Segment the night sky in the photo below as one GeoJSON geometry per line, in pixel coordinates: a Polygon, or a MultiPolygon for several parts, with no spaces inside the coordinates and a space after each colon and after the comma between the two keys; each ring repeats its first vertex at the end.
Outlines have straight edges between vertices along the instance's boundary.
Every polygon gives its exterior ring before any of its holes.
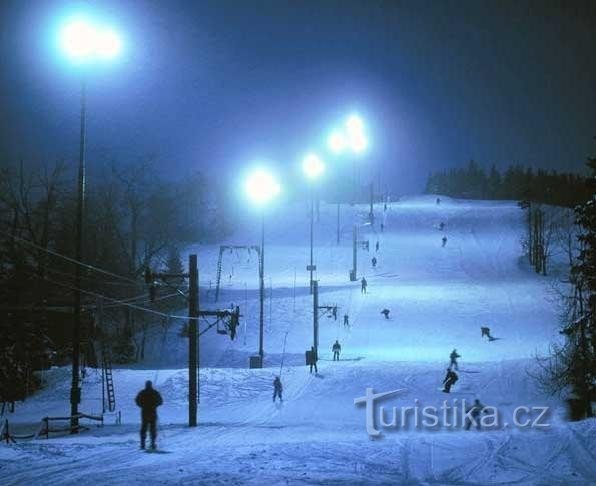
{"type": "Polygon", "coordinates": [[[412,193],[422,189],[428,171],[465,164],[471,157],[486,166],[495,163],[502,168],[512,163],[580,172],[588,155],[593,154],[596,131],[596,1],[381,1],[377,0],[297,1],[280,0],[136,1],[71,2],[2,0],[0,7],[0,164],[5,165],[22,158],[30,162],[65,158],[76,163],[78,147],[79,86],[80,74],[56,50],[53,31],[65,16],[82,6],[118,28],[125,37],[125,52],[120,60],[88,69],[88,163],[91,170],[112,159],[121,165],[152,158],[166,174],[180,174],[195,168],[221,172],[227,178],[248,163],[264,158],[292,168],[307,150],[318,150],[335,124],[354,110],[365,119],[372,139],[370,152],[362,161],[376,174],[380,168],[395,191],[412,193]]]}

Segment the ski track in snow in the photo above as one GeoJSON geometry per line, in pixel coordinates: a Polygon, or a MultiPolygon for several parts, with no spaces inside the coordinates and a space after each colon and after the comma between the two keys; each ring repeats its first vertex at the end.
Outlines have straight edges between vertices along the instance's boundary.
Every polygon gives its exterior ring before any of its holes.
{"type": "MultiPolygon", "coordinates": [[[[439,207],[432,197],[415,197],[391,204],[387,212],[377,211],[385,225],[384,234],[366,224],[367,206],[342,206],[342,246],[335,245],[335,205],[321,205],[321,222],[316,225],[316,252],[321,305],[339,304],[338,321],[321,316],[319,376],[311,375],[304,363],[304,352],[312,342],[312,305],[305,266],[308,256],[308,212],[298,205],[267,216],[266,280],[272,279],[273,317],[266,300],[265,333],[266,369],[246,370],[248,358],[257,348],[258,322],[258,292],[255,260],[236,253],[224,262],[220,303],[213,303],[213,287],[218,250],[214,245],[188,248],[198,252],[201,269],[201,304],[209,309],[239,303],[245,323],[235,343],[212,332],[201,338],[199,428],[184,427],[187,417],[186,341],[177,335],[183,322],[174,322],[165,336],[161,328],[148,338],[146,363],[134,369],[116,369],[114,375],[118,408],[122,411],[123,426],[94,427],[78,436],[60,436],[0,446],[0,476],[3,484],[75,484],[84,481],[99,484],[420,484],[461,485],[596,484],[596,420],[567,424],[561,418],[563,405],[554,398],[542,396],[526,373],[535,350],[545,350],[557,334],[556,312],[547,301],[547,281],[519,263],[522,213],[513,202],[460,201],[443,198],[439,207]],[[352,404],[369,387],[382,391],[405,387],[406,391],[386,405],[439,404],[445,399],[480,399],[508,416],[516,405],[549,405],[554,409],[548,430],[520,430],[509,427],[492,430],[451,431],[389,430],[377,441],[366,436],[363,409],[352,404]],[[138,450],[138,411],[131,400],[146,379],[153,379],[166,400],[161,408],[158,443],[162,453],[149,454],[138,450]],[[369,239],[371,251],[358,250],[359,277],[366,275],[370,293],[361,296],[359,282],[346,282],[351,262],[351,224],[360,224],[360,239],[369,239]],[[459,379],[449,398],[439,390],[450,351],[456,346],[461,355],[459,379]],[[282,372],[284,404],[272,404],[272,378],[279,373],[285,333],[288,337],[282,372]],[[342,362],[332,362],[330,346],[336,338],[342,343],[342,362]],[[488,325],[500,340],[490,343],[480,338],[480,325],[488,325]],[[343,328],[343,312],[350,313],[350,328],[343,328]],[[379,313],[385,307],[392,309],[389,321],[379,313]],[[369,265],[373,254],[380,260],[375,270],[369,265]],[[441,235],[448,235],[447,246],[441,248],[441,235]],[[443,232],[437,229],[440,221],[447,223],[443,232]],[[380,252],[373,251],[378,238],[380,252]]],[[[65,415],[68,405],[69,369],[54,369],[45,374],[47,386],[7,417],[19,432],[31,431],[45,415],[65,415]]],[[[83,385],[82,411],[97,412],[100,394],[98,377],[91,373],[83,385]]],[[[258,228],[247,213],[247,225],[228,244],[252,244],[258,240],[258,228]]]]}

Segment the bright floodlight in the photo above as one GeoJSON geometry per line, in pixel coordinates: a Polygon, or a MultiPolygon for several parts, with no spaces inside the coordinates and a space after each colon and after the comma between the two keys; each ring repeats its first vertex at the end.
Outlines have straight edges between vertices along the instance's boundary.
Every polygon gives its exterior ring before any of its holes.
{"type": "Polygon", "coordinates": [[[350,147],[352,151],[359,154],[365,152],[368,146],[368,141],[366,137],[363,133],[355,133],[350,135],[350,147]]]}
{"type": "Polygon", "coordinates": [[[343,152],[346,146],[346,140],[344,134],[338,131],[334,131],[329,137],[328,141],[328,145],[332,152],[337,154],[343,152]]]}
{"type": "Polygon", "coordinates": [[[258,205],[263,205],[279,194],[281,189],[280,186],[273,175],[264,169],[256,169],[248,178],[245,185],[246,193],[251,200],[258,205]]]}
{"type": "Polygon", "coordinates": [[[320,158],[315,154],[311,153],[306,156],[303,161],[303,170],[306,176],[310,179],[315,179],[323,173],[325,168],[324,164],[320,158]]]}
{"type": "Polygon", "coordinates": [[[84,20],[74,20],[64,25],[60,32],[60,43],[61,47],[69,57],[75,60],[82,61],[90,60],[94,58],[110,59],[116,56],[120,53],[122,45],[119,36],[111,29],[96,26],[89,22],[84,20]]]}
{"type": "Polygon", "coordinates": [[[350,115],[346,121],[346,127],[347,131],[350,136],[364,134],[364,124],[361,118],[357,115],[353,114],[354,115],[350,115]]]}

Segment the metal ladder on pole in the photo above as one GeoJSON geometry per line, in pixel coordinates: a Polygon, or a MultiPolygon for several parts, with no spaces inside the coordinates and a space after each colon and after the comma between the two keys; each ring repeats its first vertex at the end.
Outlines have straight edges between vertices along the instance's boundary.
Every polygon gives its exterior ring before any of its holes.
{"type": "Polygon", "coordinates": [[[107,394],[107,403],[109,412],[115,412],[115,396],[112,369],[111,356],[107,346],[104,344],[102,351],[102,363],[105,379],[105,387],[107,394]]]}

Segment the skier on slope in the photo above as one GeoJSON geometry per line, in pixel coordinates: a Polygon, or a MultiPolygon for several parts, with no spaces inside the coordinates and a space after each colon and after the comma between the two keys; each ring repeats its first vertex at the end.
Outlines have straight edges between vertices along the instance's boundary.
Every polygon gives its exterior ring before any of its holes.
{"type": "Polygon", "coordinates": [[[447,242],[447,238],[448,237],[444,236],[442,238],[442,247],[445,247],[447,242]]]}
{"type": "Polygon", "coordinates": [[[336,341],[333,345],[332,349],[333,353],[333,361],[339,361],[340,351],[341,353],[341,346],[337,339],[336,341]]]}
{"type": "Polygon", "coordinates": [[[378,252],[379,250],[379,241],[377,241],[375,247],[375,251],[378,252]]]}
{"type": "Polygon", "coordinates": [[[381,232],[383,233],[384,229],[384,225],[382,222],[380,225],[381,232]]]}
{"type": "Polygon", "coordinates": [[[440,222],[439,228],[442,232],[444,228],[445,227],[445,223],[444,222],[440,222]]]}
{"type": "Polygon", "coordinates": [[[377,261],[376,257],[373,257],[371,261],[373,269],[374,268],[376,268],[377,261]]]}
{"type": "Polygon", "coordinates": [[[282,396],[282,389],[283,389],[281,381],[279,376],[276,376],[273,382],[274,391],[273,396],[273,402],[275,402],[277,396],[278,397],[281,403],[283,401],[282,396]]]}
{"type": "Polygon", "coordinates": [[[444,380],[443,381],[444,387],[443,392],[448,393],[450,393],[451,387],[458,381],[458,377],[457,373],[456,373],[449,368],[447,368],[447,372],[444,380]]]}
{"type": "Polygon", "coordinates": [[[390,310],[386,308],[385,308],[381,311],[381,315],[382,313],[386,319],[389,319],[390,310]]]}
{"type": "Polygon", "coordinates": [[[436,204],[439,205],[440,205],[441,200],[439,200],[441,199],[437,197],[436,200],[436,204]]]}
{"type": "Polygon", "coordinates": [[[343,321],[344,327],[349,327],[349,318],[348,314],[346,314],[344,315],[344,319],[343,321]]]}
{"type": "Polygon", "coordinates": [[[140,432],[141,444],[141,449],[145,449],[147,430],[149,427],[151,444],[151,449],[156,449],[156,440],[157,432],[156,428],[157,418],[157,409],[163,402],[162,398],[158,391],[153,388],[151,381],[146,381],[144,389],[137,394],[135,402],[141,409],[141,415],[142,423],[140,432]]]}
{"type": "Polygon", "coordinates": [[[488,327],[481,327],[481,337],[487,336],[485,337],[487,337],[489,341],[493,341],[497,338],[492,337],[490,333],[490,328],[488,327]]]}
{"type": "Polygon", "coordinates": [[[450,355],[450,362],[449,369],[453,368],[453,367],[457,370],[458,370],[458,366],[457,359],[458,358],[462,357],[458,354],[456,349],[453,349],[453,350],[450,355]]]}
{"type": "Polygon", "coordinates": [[[469,430],[473,422],[475,423],[477,430],[480,430],[480,422],[479,417],[481,412],[487,407],[481,403],[479,399],[475,399],[474,404],[470,407],[466,409],[466,414],[470,414],[472,418],[470,419],[466,416],[465,430],[469,430]]]}
{"type": "Polygon", "coordinates": [[[367,292],[367,281],[364,276],[363,276],[361,280],[361,293],[366,294],[367,292]]]}

